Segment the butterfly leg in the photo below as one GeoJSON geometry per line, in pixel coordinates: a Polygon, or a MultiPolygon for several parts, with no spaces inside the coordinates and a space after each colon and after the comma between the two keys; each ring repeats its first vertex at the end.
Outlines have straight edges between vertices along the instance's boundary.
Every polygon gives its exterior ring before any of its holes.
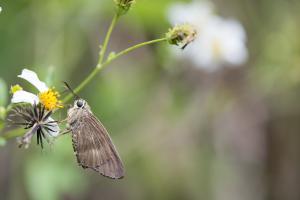
{"type": "Polygon", "coordinates": [[[67,118],[66,118],[62,120],[58,120],[50,121],[50,123],[59,123],[59,124],[67,121],[67,118]]]}
{"type": "Polygon", "coordinates": [[[71,132],[71,129],[67,129],[61,132],[60,133],[57,137],[59,137],[68,133],[71,132]]]}

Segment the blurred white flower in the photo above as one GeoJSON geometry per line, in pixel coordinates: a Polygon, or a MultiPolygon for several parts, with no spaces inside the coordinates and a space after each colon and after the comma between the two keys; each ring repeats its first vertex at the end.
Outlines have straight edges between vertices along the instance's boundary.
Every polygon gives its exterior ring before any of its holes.
{"type": "Polygon", "coordinates": [[[183,52],[177,49],[173,50],[177,57],[183,57],[191,60],[195,65],[197,67],[210,71],[214,71],[223,66],[235,67],[245,63],[248,57],[248,54],[246,46],[246,35],[243,26],[238,21],[231,19],[225,19],[213,14],[213,6],[207,2],[199,3],[194,2],[190,4],[176,4],[171,7],[168,14],[168,17],[171,23],[182,23],[184,22],[189,23],[195,26],[198,32],[198,36],[193,43],[191,43],[183,52]]]}
{"type": "Polygon", "coordinates": [[[224,65],[232,67],[241,65],[247,60],[248,56],[246,45],[246,36],[244,30],[242,26],[239,22],[235,20],[231,20],[223,19],[219,17],[213,17],[203,30],[201,35],[199,37],[191,46],[191,48],[184,54],[189,56],[197,66],[204,68],[208,70],[213,71],[224,65]]]}
{"type": "Polygon", "coordinates": [[[213,15],[214,8],[212,3],[206,1],[201,2],[195,1],[189,4],[180,3],[176,3],[171,6],[168,11],[168,17],[172,25],[182,24],[187,23],[192,24],[197,27],[197,32],[200,33],[201,31],[202,26],[204,26],[209,20],[213,15]]]}
{"type": "Polygon", "coordinates": [[[2,11],[2,7],[0,5],[0,14],[2,11]]]}

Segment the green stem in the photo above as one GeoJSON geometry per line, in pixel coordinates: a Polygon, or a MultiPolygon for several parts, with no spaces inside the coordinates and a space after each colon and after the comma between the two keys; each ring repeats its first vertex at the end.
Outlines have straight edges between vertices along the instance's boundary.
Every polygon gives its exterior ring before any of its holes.
{"type": "MultiPolygon", "coordinates": [[[[157,39],[141,43],[138,44],[130,47],[118,53],[112,57],[106,60],[106,61],[99,65],[99,63],[94,69],[88,76],[79,86],[74,89],[74,92],[77,93],[89,83],[97,74],[99,72],[105,68],[107,66],[113,61],[122,56],[134,50],[144,46],[160,42],[166,41],[168,39],[164,38],[159,38],[161,39],[157,39]]],[[[24,130],[22,129],[17,129],[19,130],[14,130],[6,133],[2,135],[0,139],[7,140],[24,135],[24,130]]],[[[68,101],[72,98],[72,94],[69,94],[69,95],[65,97],[63,101],[64,103],[68,101]]]]}
{"type": "MultiPolygon", "coordinates": [[[[121,56],[126,54],[134,50],[144,46],[160,42],[166,41],[168,39],[164,38],[159,38],[161,39],[157,39],[141,43],[138,44],[130,47],[118,53],[111,58],[110,58],[100,65],[99,62],[92,72],[88,76],[79,86],[74,89],[74,92],[77,93],[89,83],[97,74],[97,73],[103,69],[113,61],[121,56]]],[[[68,94],[63,100],[64,103],[68,101],[72,98],[72,94],[68,94]]]]}
{"type": "Polygon", "coordinates": [[[105,38],[103,45],[101,48],[99,55],[98,65],[102,63],[103,62],[107,47],[113,30],[116,24],[119,17],[119,15],[117,14],[115,14],[110,25],[106,35],[105,38]]]}
{"type": "MultiPolygon", "coordinates": [[[[119,17],[119,15],[117,14],[115,14],[112,20],[105,37],[104,42],[102,47],[101,45],[101,49],[99,53],[99,59],[96,67],[92,72],[92,73],[88,75],[88,76],[79,86],[74,89],[74,92],[77,93],[88,83],[90,82],[93,77],[97,74],[97,70],[96,69],[100,67],[102,62],[103,62],[107,47],[113,30],[116,24],[119,17]]],[[[63,104],[64,103],[68,101],[72,98],[72,94],[68,94],[63,100],[63,104]]]]}
{"type": "Polygon", "coordinates": [[[101,66],[101,68],[103,68],[109,64],[114,60],[120,57],[121,56],[126,54],[132,51],[141,47],[155,43],[162,42],[162,41],[166,41],[168,39],[164,38],[158,38],[160,39],[156,39],[141,43],[138,44],[130,47],[118,53],[111,58],[105,61],[101,66]]]}

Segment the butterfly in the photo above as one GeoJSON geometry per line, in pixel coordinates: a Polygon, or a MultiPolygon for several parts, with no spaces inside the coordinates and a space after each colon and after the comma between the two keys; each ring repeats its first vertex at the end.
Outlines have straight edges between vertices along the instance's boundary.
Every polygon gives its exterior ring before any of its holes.
{"type": "Polygon", "coordinates": [[[115,179],[119,179],[124,177],[124,166],[118,153],[107,131],[100,121],[95,116],[92,112],[89,105],[85,100],[81,99],[77,99],[74,103],[73,107],[68,110],[68,114],[67,121],[69,125],[72,136],[73,147],[77,160],[78,164],[84,168],[89,168],[94,170],[98,172],[104,176],[115,179]]]}

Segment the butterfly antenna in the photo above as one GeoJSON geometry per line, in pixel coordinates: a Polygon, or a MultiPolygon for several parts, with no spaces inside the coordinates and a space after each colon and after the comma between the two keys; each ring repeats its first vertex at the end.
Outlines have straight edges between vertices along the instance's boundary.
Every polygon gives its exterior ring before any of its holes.
{"type": "Polygon", "coordinates": [[[67,88],[76,98],[76,99],[80,99],[80,98],[73,90],[69,85],[67,82],[63,82],[67,88]]]}

